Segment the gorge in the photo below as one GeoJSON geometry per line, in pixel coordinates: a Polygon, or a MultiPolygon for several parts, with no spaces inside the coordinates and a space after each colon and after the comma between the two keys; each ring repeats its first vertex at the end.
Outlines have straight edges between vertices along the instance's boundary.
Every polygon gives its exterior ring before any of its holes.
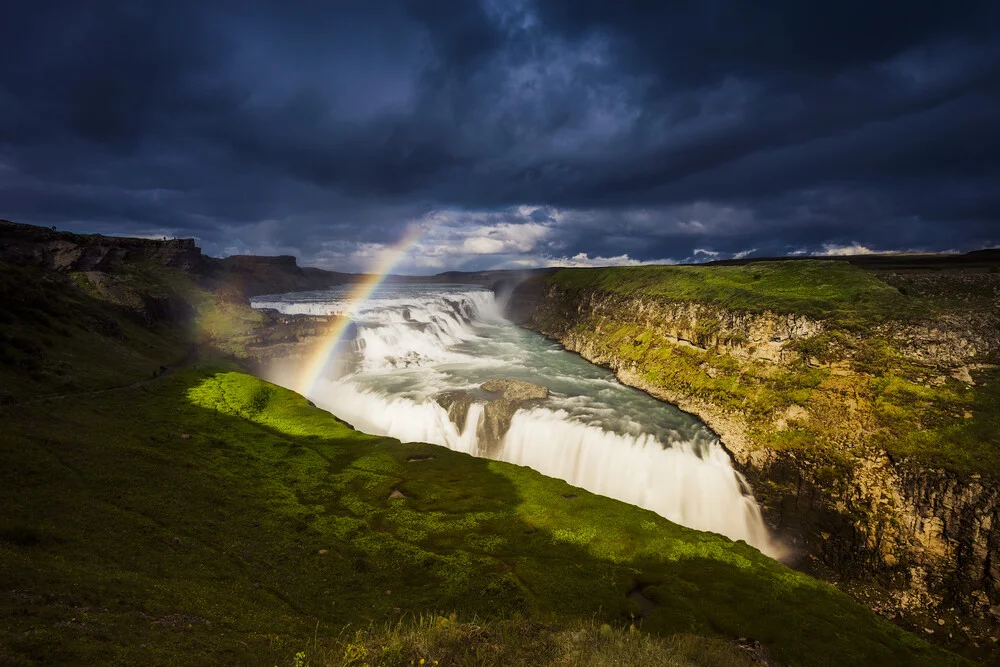
{"type": "MultiPolygon", "coordinates": [[[[348,368],[334,369],[307,394],[313,401],[365,432],[395,437],[405,442],[430,442],[459,451],[526,466],[597,493],[646,508],[682,525],[715,532],[746,542],[771,555],[779,555],[780,547],[771,541],[745,480],[732,468],[728,455],[700,423],[677,409],[617,383],[608,372],[591,365],[532,332],[521,330],[502,318],[491,291],[458,285],[400,285],[384,285],[349,315],[356,326],[356,361],[348,368]],[[491,384],[512,379],[543,391],[523,400],[501,398],[499,425],[489,423],[498,400],[491,384]]],[[[252,305],[292,315],[346,313],[351,305],[342,289],[253,298],[252,305]]],[[[289,369],[273,370],[273,378],[281,384],[289,369]]]]}
{"type": "MultiPolygon", "coordinates": [[[[209,258],[192,243],[78,235],[0,221],[0,369],[3,467],[0,471],[0,562],[11,583],[1,594],[0,658],[9,662],[154,663],[185,657],[197,662],[288,662],[304,646],[334,656],[387,646],[381,623],[432,636],[409,615],[443,611],[447,632],[466,633],[454,646],[496,651],[567,651],[583,636],[624,646],[638,633],[663,655],[712,655],[723,664],[966,664],[951,651],[992,660],[995,460],[993,273],[876,275],[843,262],[756,263],[745,266],[453,274],[439,280],[391,278],[358,308],[342,299],[346,286],[368,278],[299,268],[293,258],[209,258]],[[303,363],[332,330],[344,334],[305,398],[279,385],[300,389],[303,363]],[[372,628],[350,639],[336,633],[350,623],[372,628]]],[[[406,647],[403,661],[442,654],[406,647]]]]}
{"type": "Polygon", "coordinates": [[[987,627],[997,609],[998,505],[996,460],[1000,277],[987,269],[943,272],[904,258],[890,271],[875,273],[837,262],[782,263],[689,268],[570,270],[520,288],[534,299],[525,325],[549,336],[592,361],[613,369],[620,380],[700,416],[721,438],[763,502],[769,523],[875,608],[931,632],[971,615],[987,627]]]}
{"type": "MultiPolygon", "coordinates": [[[[566,418],[578,429],[580,414],[558,404],[573,391],[557,392],[548,409],[529,406],[515,412],[499,449],[485,455],[527,465],[597,492],[650,508],[682,524],[716,531],[747,542],[839,584],[867,604],[919,632],[962,631],[987,641],[997,612],[998,498],[995,484],[999,280],[987,264],[966,270],[957,259],[942,273],[937,258],[905,259],[879,274],[841,262],[763,263],[732,267],[568,270],[529,277],[518,285],[504,278],[492,285],[506,315],[612,372],[620,381],[702,418],[726,449],[679,446],[674,435],[670,451],[727,466],[730,453],[739,474],[737,486],[760,499],[768,528],[784,545],[748,536],[748,531],[692,519],[649,499],[641,489],[676,489],[692,503],[733,515],[694,470],[671,463],[660,469],[638,459],[636,441],[619,448],[631,461],[619,464],[623,491],[588,476],[577,463],[588,442],[609,451],[608,434],[586,430],[573,436],[572,455],[552,444],[565,438],[566,418]],[[715,294],[690,296],[676,274],[700,289],[716,280],[727,283],[715,294]]],[[[396,293],[394,317],[384,310],[360,330],[366,373],[329,384],[313,399],[366,430],[482,454],[482,408],[490,397],[477,386],[494,376],[515,376],[548,386],[561,373],[529,356],[512,355],[467,327],[487,310],[483,299],[445,314],[457,319],[419,344],[435,316],[413,316],[406,297],[396,293]],[[358,389],[388,368],[419,367],[422,360],[442,363],[449,371],[432,374],[440,384],[420,392],[401,379],[358,389]],[[444,363],[442,340],[492,363],[490,372],[467,375],[455,384],[459,358],[444,363]],[[468,391],[460,420],[449,419],[434,392],[468,391]],[[386,390],[406,396],[394,408],[386,390]]],[[[324,313],[342,306],[331,294],[254,302],[290,313],[324,313]]],[[[502,328],[508,336],[533,346],[535,340],[502,328]]],[[[649,416],[664,409],[643,402],[641,411],[649,416]]],[[[594,462],[607,478],[617,466],[594,462]]],[[[477,324],[495,323],[495,311],[477,324]]],[[[372,304],[362,320],[380,307],[372,304]]]]}

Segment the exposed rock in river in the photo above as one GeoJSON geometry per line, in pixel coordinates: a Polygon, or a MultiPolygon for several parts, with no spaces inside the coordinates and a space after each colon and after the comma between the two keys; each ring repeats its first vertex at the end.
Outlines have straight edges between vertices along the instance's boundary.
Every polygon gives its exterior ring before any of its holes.
{"type": "Polygon", "coordinates": [[[480,389],[488,394],[484,396],[476,396],[464,391],[450,391],[439,394],[434,398],[448,413],[450,419],[460,430],[465,428],[471,406],[475,404],[483,404],[483,415],[477,426],[477,436],[481,454],[488,456],[495,453],[510,425],[513,415],[519,408],[532,401],[548,398],[548,388],[524,381],[509,379],[492,379],[481,385],[480,389]]]}

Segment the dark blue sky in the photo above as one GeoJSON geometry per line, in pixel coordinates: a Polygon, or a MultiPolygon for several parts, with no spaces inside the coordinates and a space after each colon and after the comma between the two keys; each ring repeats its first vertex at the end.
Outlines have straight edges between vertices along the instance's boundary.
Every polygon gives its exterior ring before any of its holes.
{"type": "Polygon", "coordinates": [[[349,0],[306,2],[75,2],[5,2],[0,17],[0,217],[77,231],[197,237],[208,253],[296,253],[303,264],[361,271],[412,225],[424,232],[402,269],[416,272],[561,263],[592,264],[757,255],[897,250],[964,250],[1000,243],[1000,4],[994,0],[933,2],[691,0],[679,2],[571,0],[349,0]]]}

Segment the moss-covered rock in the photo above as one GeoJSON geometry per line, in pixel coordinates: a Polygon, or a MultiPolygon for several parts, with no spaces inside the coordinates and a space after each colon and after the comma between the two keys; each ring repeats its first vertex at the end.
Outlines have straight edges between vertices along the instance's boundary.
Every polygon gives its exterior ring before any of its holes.
{"type": "Polygon", "coordinates": [[[737,267],[658,267],[570,270],[555,273],[541,293],[529,325],[593,361],[611,367],[622,380],[698,415],[718,433],[754,486],[771,524],[843,577],[869,579],[874,571],[896,596],[871,604],[890,613],[904,612],[913,624],[922,623],[926,610],[958,608],[986,631],[985,610],[1000,599],[991,563],[1000,562],[1000,501],[996,481],[1000,467],[1000,401],[996,401],[1000,375],[988,366],[1000,347],[1000,283],[989,273],[937,275],[939,292],[913,288],[904,294],[889,283],[904,280],[899,274],[882,277],[839,262],[776,262],[737,267]]]}

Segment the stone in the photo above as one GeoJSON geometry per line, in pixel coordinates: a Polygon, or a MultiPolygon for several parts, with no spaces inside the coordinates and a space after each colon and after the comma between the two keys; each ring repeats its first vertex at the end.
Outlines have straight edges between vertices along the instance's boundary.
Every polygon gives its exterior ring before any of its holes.
{"type": "MultiPolygon", "coordinates": [[[[771,372],[784,371],[788,364],[801,359],[795,343],[824,333],[831,324],[803,316],[740,312],[718,305],[610,293],[595,289],[571,291],[551,285],[540,294],[527,327],[549,336],[589,361],[612,369],[619,380],[702,418],[719,437],[758,493],[770,522],[818,538],[820,531],[833,535],[825,540],[806,540],[809,559],[821,561],[841,574],[858,567],[893,568],[901,576],[886,605],[897,610],[933,610],[958,589],[968,598],[970,609],[961,614],[981,614],[1000,603],[992,584],[1000,575],[998,552],[1000,493],[994,479],[959,474],[890,458],[872,442],[872,428],[867,418],[873,408],[865,374],[848,346],[828,345],[826,360],[831,373],[802,406],[808,416],[785,414],[785,406],[767,414],[776,429],[790,429],[797,420],[835,434],[828,445],[845,454],[845,460],[835,465],[806,451],[777,451],[764,446],[749,430],[742,414],[678,386],[650,380],[645,362],[635,360],[603,342],[600,329],[631,325],[657,333],[665,347],[691,348],[707,341],[742,365],[735,372],[760,366],[771,372]],[[712,328],[711,342],[698,332],[712,328]]],[[[997,313],[941,313],[930,321],[887,323],[870,335],[891,340],[901,356],[919,366],[921,377],[913,380],[934,386],[969,382],[982,365],[979,360],[998,354],[997,313]]],[[[990,279],[990,290],[1000,284],[985,274],[967,274],[962,281],[990,279]]],[[[928,273],[925,279],[932,286],[955,277],[928,273]]],[[[965,408],[952,412],[956,422],[974,418],[965,408]]],[[[693,355],[693,368],[704,357],[693,355]]],[[[793,532],[788,541],[800,541],[793,532]]]]}
{"type": "Polygon", "coordinates": [[[478,403],[483,405],[483,416],[477,428],[480,455],[491,456],[498,447],[509,427],[514,413],[528,402],[546,399],[549,393],[546,387],[523,381],[511,379],[492,379],[481,385],[480,389],[491,394],[500,394],[494,398],[480,398],[466,391],[449,391],[436,395],[435,399],[448,413],[450,419],[460,430],[465,428],[469,410],[472,405],[478,403]]]}
{"type": "Polygon", "coordinates": [[[398,489],[394,489],[388,498],[391,500],[405,499],[407,497],[398,489]]]}
{"type": "Polygon", "coordinates": [[[465,427],[467,417],[470,406],[476,402],[467,392],[461,391],[446,391],[435,396],[435,400],[448,414],[450,420],[461,430],[465,427]]]}
{"type": "Polygon", "coordinates": [[[501,393],[503,398],[507,400],[520,402],[523,401],[547,398],[549,393],[546,387],[523,381],[508,379],[495,379],[488,381],[481,386],[482,389],[489,392],[497,392],[501,393]]]}

